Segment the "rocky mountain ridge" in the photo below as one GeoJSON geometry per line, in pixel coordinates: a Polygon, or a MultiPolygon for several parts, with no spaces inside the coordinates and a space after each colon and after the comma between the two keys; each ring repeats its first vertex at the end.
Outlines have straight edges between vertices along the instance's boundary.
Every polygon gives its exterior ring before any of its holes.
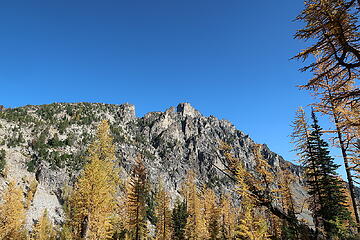
{"type": "MultiPolygon", "coordinates": [[[[62,209],[64,189],[66,185],[72,185],[85,161],[86,149],[93,137],[98,123],[104,119],[109,120],[119,163],[124,169],[121,177],[125,179],[129,173],[136,157],[140,153],[143,157],[151,183],[156,183],[159,178],[163,179],[174,200],[178,196],[181,185],[189,170],[195,170],[199,186],[207,185],[213,189],[219,194],[226,192],[232,193],[234,188],[234,181],[225,174],[227,164],[220,148],[221,142],[225,142],[232,147],[233,155],[243,161],[250,171],[254,166],[253,148],[255,143],[249,136],[238,130],[228,120],[220,120],[213,116],[205,117],[188,103],[180,103],[177,108],[171,107],[164,112],[150,112],[139,118],[135,116],[135,107],[130,104],[119,105],[96,103],[55,103],[47,105],[35,106],[31,105],[12,109],[4,109],[0,111],[0,150],[4,150],[6,163],[5,174],[8,178],[0,177],[0,192],[5,188],[9,179],[14,179],[22,185],[27,196],[33,195],[28,207],[28,226],[38,219],[44,208],[48,208],[49,214],[56,223],[61,223],[64,219],[64,213],[62,209]],[[34,187],[34,182],[39,183],[34,187]]],[[[289,167],[296,179],[293,188],[296,204],[303,205],[307,195],[302,183],[301,168],[291,163],[289,167]]],[[[278,154],[272,152],[267,146],[263,144],[262,153],[265,159],[271,164],[274,175],[282,168],[289,164],[278,154]]],[[[309,212],[306,208],[300,216],[311,222],[309,212]]]]}

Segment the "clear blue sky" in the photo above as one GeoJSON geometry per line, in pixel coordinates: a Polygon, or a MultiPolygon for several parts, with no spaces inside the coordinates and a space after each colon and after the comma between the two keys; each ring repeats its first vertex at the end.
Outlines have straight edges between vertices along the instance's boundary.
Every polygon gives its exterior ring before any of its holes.
{"type": "Polygon", "coordinates": [[[308,93],[297,90],[296,85],[304,83],[310,75],[297,71],[303,63],[288,60],[306,44],[292,38],[300,23],[292,21],[303,7],[303,0],[251,1],[229,0],[140,0],[88,1],[65,0],[59,1],[14,0],[0,2],[0,79],[1,85],[0,104],[10,107],[57,102],[77,102],[81,101],[113,103],[118,104],[128,102],[136,105],[137,116],[141,116],[146,112],[164,110],[181,102],[189,102],[205,115],[211,115],[229,120],[259,143],[267,143],[272,150],[292,161],[294,154],[289,152],[292,147],[289,143],[290,123],[298,106],[310,103],[308,93]]]}

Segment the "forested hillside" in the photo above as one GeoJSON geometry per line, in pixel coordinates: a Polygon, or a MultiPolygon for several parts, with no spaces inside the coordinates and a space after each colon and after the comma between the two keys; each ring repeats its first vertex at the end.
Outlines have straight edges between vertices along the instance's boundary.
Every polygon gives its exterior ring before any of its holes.
{"type": "MultiPolygon", "coordinates": [[[[307,195],[303,183],[301,168],[291,164],[270,150],[264,145],[255,144],[249,137],[237,129],[229,122],[212,116],[208,117],[203,116],[188,103],[183,103],[164,112],[151,112],[140,118],[135,117],[135,107],[129,104],[119,105],[80,103],[75,104],[55,103],[50,105],[30,106],[0,111],[2,162],[6,164],[2,168],[1,186],[4,191],[9,188],[8,184],[14,180],[21,190],[20,198],[24,197],[24,212],[26,216],[26,223],[23,229],[30,230],[34,228],[46,209],[46,214],[60,232],[64,231],[64,225],[76,234],[80,234],[76,227],[67,225],[70,218],[74,217],[69,209],[70,199],[76,191],[86,191],[78,189],[77,182],[91,181],[84,185],[95,184],[109,186],[105,177],[93,169],[88,169],[98,173],[87,174],[87,168],[104,167],[104,163],[92,163],[92,161],[106,161],[93,156],[92,142],[100,141],[102,136],[96,135],[96,129],[101,125],[106,136],[105,143],[111,146],[111,150],[99,150],[111,155],[105,158],[112,164],[109,168],[114,169],[114,176],[119,179],[114,182],[112,195],[116,200],[115,212],[120,211],[119,216],[123,225],[114,224],[112,233],[119,237],[129,234],[137,223],[141,220],[141,236],[157,236],[159,231],[166,231],[157,229],[157,222],[168,225],[167,239],[193,234],[198,230],[185,230],[191,227],[198,228],[197,223],[190,222],[189,214],[209,218],[214,214],[216,219],[202,219],[204,226],[213,220],[215,230],[202,230],[204,234],[220,236],[221,232],[235,236],[240,223],[238,219],[240,212],[242,197],[239,188],[239,177],[245,186],[257,187],[258,194],[256,202],[249,202],[254,210],[248,217],[262,216],[264,220],[257,228],[263,234],[276,234],[280,237],[282,223],[292,218],[287,214],[288,203],[293,206],[296,217],[305,221],[311,226],[312,222],[306,202],[307,195]],[[160,204],[166,210],[166,216],[158,216],[160,204]],[[220,221],[232,221],[230,229],[219,229],[226,226],[220,221]],[[142,219],[134,219],[133,211],[139,211],[142,219]],[[221,211],[225,214],[235,214],[221,219],[221,211]],[[241,164],[243,173],[238,172],[238,164],[241,164]],[[276,231],[271,229],[272,223],[277,225],[276,231]],[[139,198],[142,203],[131,203],[139,198]],[[266,182],[261,181],[261,176],[267,178],[266,182]],[[88,175],[97,179],[87,179],[88,175]],[[134,205],[141,208],[134,210],[134,205]],[[107,120],[101,124],[102,118],[107,120]]],[[[95,204],[94,196],[86,196],[87,202],[95,204]]],[[[80,226],[85,219],[78,219],[80,226]]],[[[91,192],[81,194],[83,197],[91,192]]],[[[103,152],[95,155],[102,156],[103,152]]]]}

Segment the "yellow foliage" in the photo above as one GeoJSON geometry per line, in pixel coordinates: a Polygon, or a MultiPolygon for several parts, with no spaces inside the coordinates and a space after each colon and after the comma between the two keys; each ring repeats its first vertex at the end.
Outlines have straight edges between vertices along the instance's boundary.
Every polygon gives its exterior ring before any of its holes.
{"type": "Polygon", "coordinates": [[[241,213],[242,217],[239,224],[236,232],[238,237],[240,238],[237,239],[248,240],[270,240],[268,233],[268,228],[266,220],[262,214],[260,213],[256,213],[253,205],[245,202],[246,203],[242,203],[242,209],[243,209],[241,213]]]}
{"type": "Polygon", "coordinates": [[[123,237],[125,235],[127,227],[127,210],[126,201],[127,203],[126,195],[122,195],[117,198],[116,204],[117,206],[115,210],[114,219],[113,217],[112,222],[114,233],[115,239],[123,239],[120,237],[123,237]]]}
{"type": "Polygon", "coordinates": [[[184,189],[187,206],[188,215],[187,222],[185,228],[185,233],[186,239],[191,240],[199,240],[208,239],[209,235],[206,225],[206,223],[203,212],[204,212],[204,206],[203,202],[200,198],[195,182],[195,174],[192,172],[190,172],[186,181],[184,189]]]}
{"type": "Polygon", "coordinates": [[[54,229],[53,224],[49,218],[48,215],[47,209],[46,209],[36,225],[35,224],[32,236],[32,240],[55,240],[56,238],[56,232],[54,229]]]}
{"type": "Polygon", "coordinates": [[[36,179],[30,179],[32,180],[27,179],[29,180],[25,181],[29,183],[28,191],[27,189],[26,198],[25,207],[27,210],[30,206],[32,202],[37,189],[38,183],[36,179]]]}
{"type": "Polygon", "coordinates": [[[204,213],[205,221],[210,240],[215,240],[219,238],[220,230],[219,222],[220,220],[220,210],[218,206],[218,201],[214,191],[209,188],[208,187],[205,191],[203,199],[204,199],[204,213]]]}
{"type": "Polygon", "coordinates": [[[4,193],[3,198],[3,202],[0,206],[0,239],[5,240],[16,240],[25,239],[24,233],[25,211],[23,201],[23,192],[20,187],[18,187],[14,181],[11,181],[8,186],[4,193]]]}
{"type": "MultiPolygon", "coordinates": [[[[249,240],[265,240],[269,239],[268,232],[268,228],[266,220],[261,213],[257,212],[256,205],[259,201],[257,197],[251,193],[249,183],[247,182],[249,174],[241,164],[239,164],[237,170],[236,179],[237,177],[237,186],[236,191],[241,197],[241,202],[242,208],[240,221],[237,227],[236,234],[240,239],[249,240]]],[[[268,181],[267,164],[260,160],[262,159],[256,154],[258,164],[257,168],[260,174],[260,176],[264,181],[268,181]]],[[[262,183],[257,180],[255,180],[258,189],[263,189],[262,183]]],[[[250,175],[254,181],[255,178],[250,175]]]]}
{"type": "Polygon", "coordinates": [[[156,196],[156,200],[155,213],[157,221],[156,226],[156,239],[159,240],[171,240],[172,233],[171,228],[171,220],[170,201],[170,197],[167,191],[165,190],[164,185],[162,181],[160,181],[159,188],[156,196]]]}
{"type": "Polygon", "coordinates": [[[303,108],[299,107],[296,112],[295,119],[292,123],[293,132],[290,136],[292,140],[292,142],[295,146],[294,151],[299,152],[296,154],[300,157],[300,162],[304,161],[305,154],[303,150],[308,148],[308,141],[310,132],[308,124],[306,118],[305,112],[303,108]]]}
{"type": "Polygon", "coordinates": [[[256,174],[260,177],[256,178],[253,178],[255,184],[257,188],[257,191],[261,191],[263,192],[265,191],[273,193],[275,191],[272,189],[270,189],[270,185],[275,182],[273,181],[275,180],[274,175],[271,171],[271,167],[269,163],[264,159],[261,153],[261,145],[257,144],[255,146],[254,152],[256,165],[255,170],[256,174]]]}
{"type": "Polygon", "coordinates": [[[234,239],[235,235],[236,215],[236,209],[231,205],[231,201],[230,196],[226,195],[221,198],[220,207],[220,239],[234,239]]]}
{"type": "Polygon", "coordinates": [[[236,191],[241,198],[242,202],[245,201],[252,202],[250,203],[254,204],[258,201],[256,196],[250,191],[250,187],[248,183],[249,180],[253,179],[253,176],[247,171],[246,170],[242,163],[239,163],[237,168],[236,175],[237,184],[236,187],[236,191]]]}
{"type": "Polygon", "coordinates": [[[270,220],[270,226],[269,230],[271,230],[271,236],[275,239],[281,239],[282,232],[283,228],[283,223],[280,218],[272,214],[269,214],[271,215],[267,218],[270,220]]]}
{"type": "MultiPolygon", "coordinates": [[[[288,215],[295,215],[295,206],[292,192],[291,188],[291,184],[295,181],[295,178],[293,174],[287,169],[279,171],[278,176],[279,193],[281,197],[281,200],[283,208],[288,215]]],[[[285,166],[288,168],[289,166],[290,165],[285,166]]]]}
{"type": "Polygon", "coordinates": [[[233,155],[231,152],[232,147],[228,144],[227,143],[222,141],[221,143],[220,141],[220,150],[223,151],[223,155],[224,155],[228,165],[228,170],[233,173],[237,172],[236,171],[237,166],[239,163],[239,159],[233,156],[233,155]]]}
{"type": "Polygon", "coordinates": [[[75,238],[73,232],[71,230],[70,226],[67,224],[66,224],[62,226],[62,229],[60,233],[60,240],[74,240],[75,238]]]}
{"type": "Polygon", "coordinates": [[[127,231],[127,239],[132,239],[136,240],[145,239],[147,234],[146,209],[146,198],[148,191],[146,170],[142,161],[140,157],[138,157],[134,166],[130,180],[127,185],[127,231]]]}
{"type": "Polygon", "coordinates": [[[109,133],[109,125],[107,121],[102,121],[98,128],[96,140],[89,146],[89,153],[88,162],[84,167],[84,169],[75,186],[73,193],[70,197],[69,202],[69,207],[70,215],[69,224],[75,239],[79,239],[84,238],[93,240],[102,239],[108,239],[112,236],[113,228],[111,222],[113,217],[116,205],[116,200],[115,196],[119,182],[118,172],[114,164],[115,156],[115,149],[112,142],[112,138],[109,133]]]}

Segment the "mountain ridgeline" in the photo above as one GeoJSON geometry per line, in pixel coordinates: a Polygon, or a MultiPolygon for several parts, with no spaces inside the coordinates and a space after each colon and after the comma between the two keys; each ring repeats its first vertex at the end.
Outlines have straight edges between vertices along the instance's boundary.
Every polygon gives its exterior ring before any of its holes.
{"type": "MultiPolygon", "coordinates": [[[[87,149],[95,135],[97,127],[102,120],[109,120],[110,130],[116,149],[116,160],[123,170],[120,174],[121,179],[127,179],[138,155],[143,159],[151,187],[161,179],[170,194],[172,206],[180,194],[182,184],[191,170],[196,174],[196,182],[199,187],[206,186],[212,189],[219,196],[225,194],[230,194],[235,205],[239,205],[240,200],[234,191],[236,184],[221,146],[223,144],[230,146],[232,155],[240,160],[248,171],[255,171],[254,141],[250,137],[234,127],[229,121],[220,120],[213,116],[205,117],[188,103],[182,103],[163,112],[151,112],[142,117],[136,117],[134,105],[128,104],[117,105],[97,103],[56,103],[47,105],[35,106],[31,105],[12,109],[1,109],[0,114],[0,168],[3,172],[0,178],[0,193],[8,186],[8,179],[13,179],[21,185],[28,204],[26,211],[28,228],[41,217],[43,210],[47,208],[47,213],[56,224],[61,225],[65,219],[63,206],[67,193],[66,189],[74,184],[86,161],[87,149]]],[[[290,185],[296,207],[303,209],[298,214],[298,219],[304,219],[311,227],[312,219],[305,203],[308,196],[303,185],[301,167],[291,164],[272,151],[265,145],[261,145],[261,154],[271,167],[271,172],[275,177],[281,169],[288,169],[296,181],[290,185]]],[[[275,200],[271,204],[272,211],[282,214],[282,204],[275,200]]],[[[278,188],[275,183],[273,188],[278,188]]]]}

